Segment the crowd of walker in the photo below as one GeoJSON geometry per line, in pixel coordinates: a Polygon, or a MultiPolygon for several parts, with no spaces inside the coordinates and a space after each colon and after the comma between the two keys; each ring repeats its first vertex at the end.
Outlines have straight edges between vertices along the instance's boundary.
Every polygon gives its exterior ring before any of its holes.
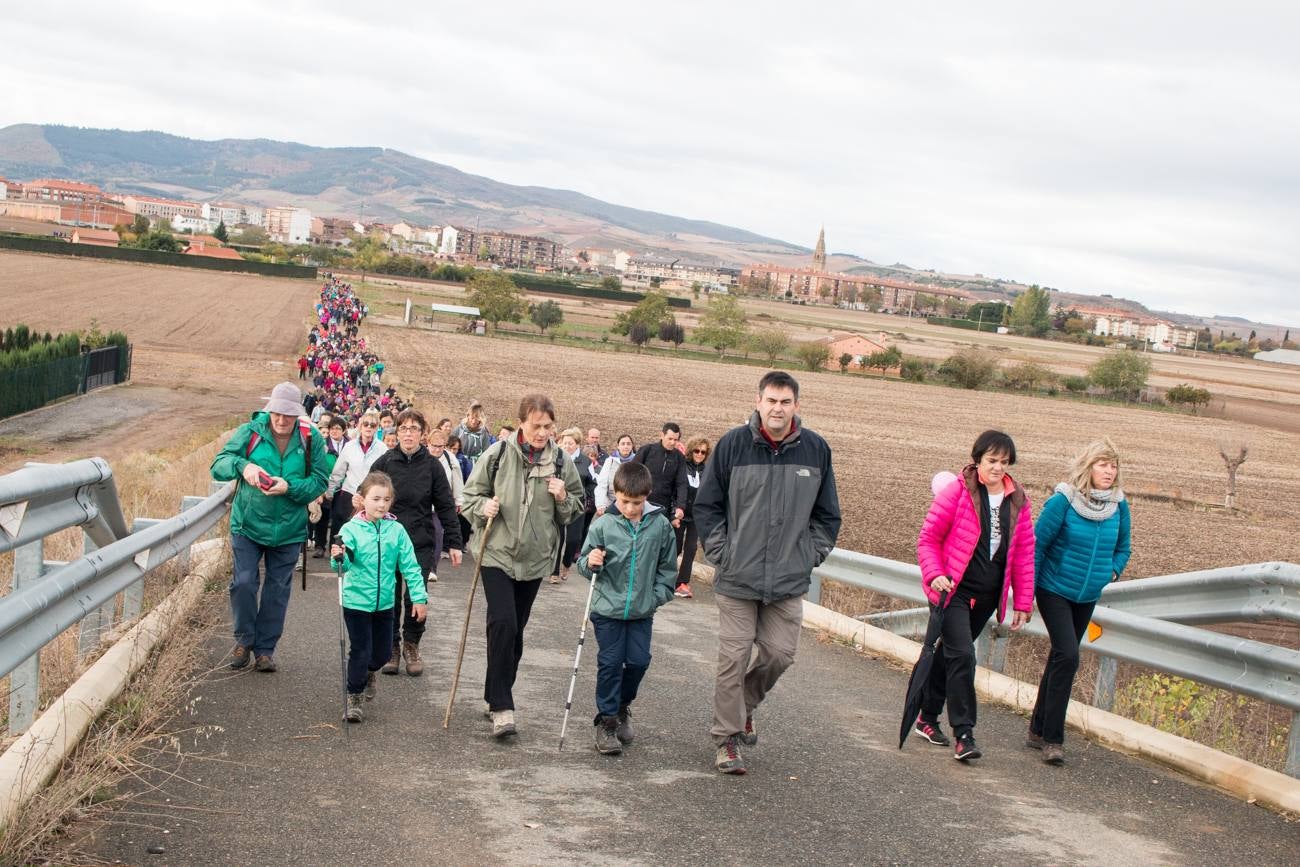
{"type": "MultiPolygon", "coordinates": [[[[308,547],[336,565],[349,648],[346,664],[346,721],[360,724],[377,692],[377,673],[419,675],[428,586],[442,557],[457,565],[472,550],[487,606],[484,706],[495,739],[517,734],[513,689],[524,649],[524,631],[542,584],[566,581],[572,569],[591,583],[587,612],[598,644],[594,726],[597,751],[617,755],[636,738],[630,714],[650,665],[654,614],[671,600],[692,599],[691,576],[697,547],[714,569],[713,595],[718,615],[718,654],[710,732],[719,773],[745,774],[741,748],[758,744],[755,713],[795,657],[810,574],[835,547],[841,520],[830,446],[799,417],[800,385],[787,371],[771,371],[760,379],[750,419],[713,442],[695,435],[683,443],[677,423],[664,423],[657,438],[638,448],[631,434],[620,434],[606,453],[600,430],[557,429],[557,409],[543,393],[523,395],[512,423],[490,434],[481,403],[472,401],[459,427],[446,418],[435,424],[382,385],[383,365],[357,333],[367,310],[347,284],[328,279],[300,370],[315,388],[305,397],[293,381],[277,384],[264,408],[238,429],[211,464],[215,480],[239,480],[230,524],[234,564],[230,595],[235,645],[231,667],[273,673],[295,566],[308,547]]],[[[1025,741],[1050,764],[1063,764],[1064,723],[1083,636],[1102,589],[1122,573],[1129,557],[1130,510],[1121,489],[1119,454],[1107,438],[1084,447],[1034,523],[1025,489],[1007,472],[1016,460],[1015,444],[1005,432],[980,433],[961,472],[940,474],[916,545],[923,587],[942,626],[912,731],[966,763],[977,758],[974,643],[994,613],[1017,630],[1030,620],[1035,601],[1052,642],[1025,741]],[[952,739],[939,726],[944,708],[952,739]]]]}

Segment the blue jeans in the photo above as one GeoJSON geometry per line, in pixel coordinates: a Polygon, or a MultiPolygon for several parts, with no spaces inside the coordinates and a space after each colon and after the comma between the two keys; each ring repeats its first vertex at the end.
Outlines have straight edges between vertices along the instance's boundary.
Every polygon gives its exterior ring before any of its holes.
{"type": "Polygon", "coordinates": [[[302,542],[273,547],[261,545],[244,536],[232,534],[231,541],[234,563],[232,579],[229,589],[235,643],[252,648],[255,656],[272,655],[281,636],[292,584],[293,571],[302,550],[302,542]],[[265,581],[259,576],[259,563],[265,557],[265,581]]]}
{"type": "Polygon", "coordinates": [[[639,686],[651,662],[651,645],[653,617],[634,620],[620,620],[593,613],[591,619],[598,644],[596,691],[597,723],[601,716],[615,716],[636,698],[639,686]]]}

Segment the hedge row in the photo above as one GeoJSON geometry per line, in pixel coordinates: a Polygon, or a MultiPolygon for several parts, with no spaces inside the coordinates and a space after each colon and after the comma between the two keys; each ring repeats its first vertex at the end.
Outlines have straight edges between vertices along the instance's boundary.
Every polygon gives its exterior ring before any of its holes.
{"type": "Polygon", "coordinates": [[[986,332],[996,332],[1000,325],[994,322],[979,322],[973,320],[931,316],[926,319],[927,324],[939,325],[986,332]]]}
{"type": "Polygon", "coordinates": [[[177,266],[218,271],[250,273],[266,276],[306,279],[316,279],[317,268],[288,264],[275,264],[155,251],[124,247],[106,247],[83,244],[72,244],[62,240],[20,235],[0,235],[0,248],[31,252],[177,266]]]}
{"type": "MultiPolygon", "coordinates": [[[[644,293],[609,289],[597,286],[582,285],[571,281],[521,273],[510,273],[511,279],[522,288],[528,291],[618,301],[635,305],[645,297],[644,293]]],[[[690,299],[666,296],[669,307],[691,308],[690,299]]]]}

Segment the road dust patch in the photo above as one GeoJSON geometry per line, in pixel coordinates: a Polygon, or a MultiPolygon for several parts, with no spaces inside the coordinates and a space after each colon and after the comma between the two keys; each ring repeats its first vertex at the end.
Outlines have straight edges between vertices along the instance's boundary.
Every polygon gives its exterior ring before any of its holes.
{"type": "MultiPolygon", "coordinates": [[[[625,833],[636,823],[615,797],[603,794],[614,786],[610,778],[596,771],[549,765],[524,770],[512,769],[489,773],[471,773],[464,778],[462,797],[480,811],[484,826],[497,835],[493,849],[505,862],[539,864],[547,863],[594,864],[608,863],[608,856],[602,854],[602,831],[615,826],[625,833]]],[[[628,860],[622,863],[634,864],[643,862],[628,860]]]]}
{"type": "Polygon", "coordinates": [[[1006,797],[998,799],[1004,802],[1005,820],[1011,825],[1032,829],[1026,832],[996,838],[984,844],[991,857],[1004,856],[1007,851],[1017,851],[1049,863],[1064,863],[1110,865],[1120,860],[1134,864],[1155,865],[1184,863],[1184,859],[1160,842],[1142,834],[1113,827],[1101,818],[1074,810],[1064,810],[1045,801],[1037,802],[1006,797]]]}

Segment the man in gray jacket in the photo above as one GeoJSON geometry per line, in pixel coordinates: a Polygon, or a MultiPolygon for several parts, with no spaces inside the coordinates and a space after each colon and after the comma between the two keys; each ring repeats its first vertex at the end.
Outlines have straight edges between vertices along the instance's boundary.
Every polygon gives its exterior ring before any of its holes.
{"type": "Polygon", "coordinates": [[[745,774],[739,743],[757,744],[752,713],[794,660],[802,617],[802,598],[809,588],[811,570],[822,562],[834,546],[842,522],[829,447],[819,435],[803,428],[798,416],[799,388],[797,381],[785,371],[771,371],[760,380],[756,408],[748,424],[729,431],[719,441],[703,473],[693,512],[704,554],[715,567],[715,594],[719,615],[719,653],[711,734],[717,747],[716,766],[721,773],[745,774]]]}

